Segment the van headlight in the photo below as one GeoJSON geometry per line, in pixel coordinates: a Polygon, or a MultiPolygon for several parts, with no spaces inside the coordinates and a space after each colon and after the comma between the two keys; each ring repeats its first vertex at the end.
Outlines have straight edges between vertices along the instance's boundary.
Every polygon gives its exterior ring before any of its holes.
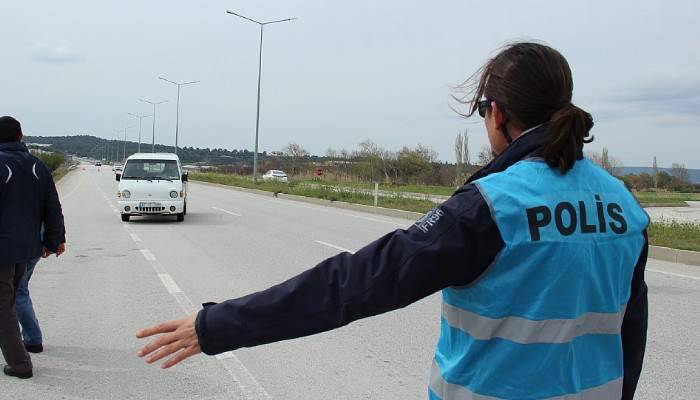
{"type": "Polygon", "coordinates": [[[174,190],[169,193],[171,194],[169,194],[171,198],[177,198],[178,196],[178,192],[174,190]]]}
{"type": "Polygon", "coordinates": [[[130,198],[131,194],[129,190],[123,190],[121,193],[122,197],[127,199],[130,198]]]}

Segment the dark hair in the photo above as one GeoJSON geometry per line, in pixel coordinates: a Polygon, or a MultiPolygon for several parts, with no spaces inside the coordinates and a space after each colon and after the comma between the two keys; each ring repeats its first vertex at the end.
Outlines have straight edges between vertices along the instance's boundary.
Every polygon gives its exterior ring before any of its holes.
{"type": "Polygon", "coordinates": [[[479,100],[485,98],[496,102],[504,111],[507,124],[522,129],[526,129],[546,122],[549,139],[541,150],[541,155],[550,166],[558,168],[563,174],[572,167],[584,143],[590,143],[594,138],[587,139],[593,124],[592,115],[571,103],[573,88],[572,74],[566,59],[556,50],[543,44],[528,42],[509,44],[457,89],[462,95],[452,97],[457,101],[468,106],[468,113],[461,113],[466,117],[472,116],[477,109],[479,100]]]}
{"type": "Polygon", "coordinates": [[[0,117],[0,143],[13,142],[19,141],[21,137],[22,133],[21,126],[19,122],[15,118],[8,116],[0,117]]]}

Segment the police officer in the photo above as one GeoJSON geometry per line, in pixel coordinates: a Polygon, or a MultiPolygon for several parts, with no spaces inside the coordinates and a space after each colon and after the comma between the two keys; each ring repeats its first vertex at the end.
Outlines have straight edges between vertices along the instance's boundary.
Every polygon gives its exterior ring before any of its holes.
{"type": "Polygon", "coordinates": [[[558,51],[539,43],[516,43],[506,47],[466,83],[467,92],[457,100],[469,105],[468,117],[477,111],[483,118],[495,159],[479,171],[447,201],[407,229],[392,232],[352,254],[342,253],[283,283],[260,292],[217,304],[206,304],[199,314],[139,331],[138,338],[161,334],[138,352],[150,363],[172,355],[162,366],[167,368],[201,351],[209,355],[304,336],[340,327],[353,321],[409,305],[437,291],[443,290],[442,328],[434,359],[428,393],[429,399],[632,399],[641,370],[646,340],[647,304],[644,271],[647,255],[647,216],[621,182],[583,157],[582,150],[593,124],[591,115],[571,103],[573,86],[569,64],[558,51]]]}

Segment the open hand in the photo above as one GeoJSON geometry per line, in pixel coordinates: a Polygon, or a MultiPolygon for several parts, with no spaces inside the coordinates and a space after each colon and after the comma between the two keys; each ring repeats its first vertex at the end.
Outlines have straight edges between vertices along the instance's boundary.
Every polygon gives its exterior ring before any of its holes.
{"type": "Polygon", "coordinates": [[[201,352],[199,341],[196,333],[195,326],[196,314],[181,319],[165,322],[152,327],[141,330],[135,335],[140,339],[160,334],[137,353],[139,357],[146,357],[146,362],[151,364],[159,360],[172,355],[161,367],[165,369],[169,368],[192,356],[201,352]]]}

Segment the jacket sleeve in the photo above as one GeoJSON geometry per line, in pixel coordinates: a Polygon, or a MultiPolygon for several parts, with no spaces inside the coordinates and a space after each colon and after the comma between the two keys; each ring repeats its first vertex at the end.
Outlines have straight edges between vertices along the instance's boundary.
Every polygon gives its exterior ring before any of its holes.
{"type": "Polygon", "coordinates": [[[648,315],[647,287],[644,276],[648,252],[648,234],[644,230],[644,245],[633,275],[631,287],[631,293],[624,316],[622,327],[622,338],[624,365],[623,394],[622,400],[632,400],[634,395],[641,372],[645,351],[647,335],[648,315]]]}
{"type": "Polygon", "coordinates": [[[218,304],[208,303],[199,313],[196,320],[196,329],[203,352],[212,355],[232,350],[310,335],[343,326],[353,321],[404,307],[448,286],[464,285],[474,280],[483,273],[504,245],[484,199],[473,185],[468,185],[440,206],[430,212],[409,228],[390,233],[371,243],[354,254],[341,253],[282,283],[260,292],[218,304]]]}
{"type": "Polygon", "coordinates": [[[55,184],[48,168],[44,167],[47,176],[46,183],[46,195],[44,196],[43,213],[43,222],[45,229],[43,239],[43,245],[52,252],[56,252],[59,244],[66,242],[65,233],[64,219],[61,206],[55,184]]]}

